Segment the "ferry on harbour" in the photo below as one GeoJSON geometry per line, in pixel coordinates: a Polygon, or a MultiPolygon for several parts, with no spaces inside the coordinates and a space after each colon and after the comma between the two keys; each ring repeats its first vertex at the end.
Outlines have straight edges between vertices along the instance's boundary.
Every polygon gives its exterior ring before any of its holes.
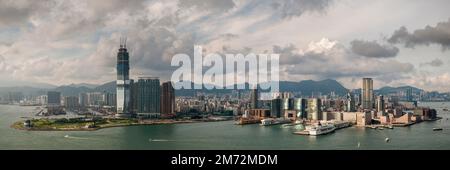
{"type": "Polygon", "coordinates": [[[314,125],[308,126],[307,125],[304,131],[294,132],[295,134],[306,135],[310,135],[314,136],[323,135],[333,132],[337,129],[336,128],[333,124],[325,124],[323,125],[319,123],[314,125]]]}

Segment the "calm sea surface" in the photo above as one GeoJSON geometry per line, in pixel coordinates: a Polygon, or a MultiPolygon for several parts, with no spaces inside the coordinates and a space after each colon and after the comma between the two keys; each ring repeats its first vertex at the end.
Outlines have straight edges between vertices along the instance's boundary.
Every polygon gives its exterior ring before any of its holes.
{"type": "Polygon", "coordinates": [[[450,113],[442,110],[450,107],[450,103],[435,102],[433,103],[423,103],[419,105],[432,107],[438,110],[438,116],[443,117],[441,121],[429,122],[424,122],[407,127],[397,127],[393,129],[377,130],[352,127],[340,130],[328,135],[316,137],[293,135],[293,129],[287,129],[280,126],[262,127],[258,125],[250,125],[242,126],[234,125],[232,121],[184,124],[142,126],[122,127],[103,129],[97,131],[83,132],[35,131],[23,131],[10,128],[12,123],[28,116],[32,116],[35,107],[25,107],[6,105],[0,105],[0,149],[119,149],[147,149],[151,150],[162,149],[224,149],[228,150],[251,149],[270,149],[291,150],[314,149],[332,150],[341,149],[385,149],[389,150],[404,149],[450,149],[450,122],[446,120],[450,117],[450,113]],[[444,131],[431,131],[435,127],[443,127],[444,131]],[[388,143],[384,142],[387,137],[392,140],[388,143]]]}

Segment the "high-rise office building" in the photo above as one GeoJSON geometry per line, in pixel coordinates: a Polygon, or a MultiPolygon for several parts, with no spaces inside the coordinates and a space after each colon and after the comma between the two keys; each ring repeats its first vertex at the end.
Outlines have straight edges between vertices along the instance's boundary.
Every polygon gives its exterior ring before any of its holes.
{"type": "Polygon", "coordinates": [[[160,107],[161,103],[161,94],[160,83],[159,78],[153,77],[140,77],[137,82],[138,89],[137,96],[137,110],[138,114],[159,114],[161,111],[160,107]]]}
{"type": "Polygon", "coordinates": [[[37,99],[36,98],[38,104],[43,105],[47,105],[48,98],[47,100],[47,95],[40,95],[42,96],[38,96],[37,99]]]}
{"type": "Polygon", "coordinates": [[[79,105],[79,98],[75,96],[65,96],[64,99],[64,106],[66,109],[67,110],[73,110],[71,111],[78,109],[79,105]]]}
{"type": "Polygon", "coordinates": [[[392,103],[392,104],[394,107],[399,106],[399,100],[400,102],[399,96],[390,96],[390,101],[388,102],[392,103]]]}
{"type": "Polygon", "coordinates": [[[105,105],[113,107],[117,106],[116,105],[116,98],[117,100],[116,94],[112,93],[105,92],[104,95],[106,100],[105,101],[105,105]]]}
{"type": "Polygon", "coordinates": [[[130,103],[131,107],[131,112],[133,113],[137,113],[138,109],[138,105],[137,107],[138,101],[137,103],[138,99],[138,83],[135,83],[133,79],[131,79],[130,82],[131,89],[130,87],[131,93],[131,99],[130,103]]]}
{"type": "Polygon", "coordinates": [[[282,101],[282,109],[285,110],[294,110],[294,99],[292,98],[283,98],[282,101]]]}
{"type": "Polygon", "coordinates": [[[61,104],[61,94],[60,92],[52,91],[48,91],[47,94],[47,100],[48,100],[47,102],[50,107],[50,105],[53,106],[60,106],[61,104]]]}
{"type": "Polygon", "coordinates": [[[164,114],[170,114],[175,112],[175,91],[172,85],[172,82],[168,81],[170,82],[166,82],[162,83],[161,88],[162,92],[161,95],[161,113],[164,114]]]}
{"type": "Polygon", "coordinates": [[[346,111],[349,112],[354,112],[356,111],[355,100],[353,94],[349,91],[347,94],[346,107],[346,111]]]}
{"type": "Polygon", "coordinates": [[[100,92],[90,92],[92,93],[87,93],[88,98],[88,102],[89,106],[101,106],[105,104],[106,102],[104,94],[100,92]]]}
{"type": "Polygon", "coordinates": [[[362,90],[361,94],[362,108],[365,109],[373,109],[374,105],[374,101],[373,84],[373,80],[370,78],[363,78],[362,90]]]}
{"type": "Polygon", "coordinates": [[[116,83],[117,87],[117,92],[116,94],[117,98],[116,103],[117,101],[117,116],[119,117],[123,116],[128,117],[131,112],[131,107],[130,103],[131,99],[130,90],[129,69],[130,69],[129,64],[129,54],[126,47],[126,39],[122,40],[121,38],[120,47],[117,56],[117,81],[116,83]]]}
{"type": "Polygon", "coordinates": [[[24,97],[23,93],[21,92],[8,92],[8,99],[7,99],[9,103],[19,103],[24,97]]]}
{"type": "Polygon", "coordinates": [[[384,109],[385,111],[385,104],[384,97],[383,95],[379,95],[377,98],[377,110],[378,116],[384,116],[385,114],[384,109]]]}
{"type": "Polygon", "coordinates": [[[256,88],[251,90],[251,109],[256,109],[258,108],[258,104],[259,94],[257,87],[256,88]]]}
{"type": "Polygon", "coordinates": [[[79,96],[79,103],[80,107],[88,107],[89,105],[88,97],[87,93],[80,93],[79,96]]]}
{"type": "Polygon", "coordinates": [[[276,99],[272,99],[271,102],[271,117],[281,117],[282,107],[282,99],[278,98],[276,99]]]}
{"type": "Polygon", "coordinates": [[[60,92],[52,91],[48,91],[47,94],[47,110],[48,114],[53,115],[62,113],[61,106],[61,94],[60,92]]]}
{"type": "Polygon", "coordinates": [[[307,118],[310,120],[321,120],[322,118],[322,104],[321,99],[317,98],[310,98],[312,99],[308,99],[308,104],[307,108],[308,112],[307,118]]]}
{"type": "Polygon", "coordinates": [[[413,94],[413,89],[410,87],[406,89],[406,100],[409,102],[413,102],[413,96],[412,92],[413,94]]]}
{"type": "Polygon", "coordinates": [[[298,111],[297,112],[297,118],[303,119],[304,117],[306,120],[307,116],[307,100],[302,98],[298,98],[294,99],[294,110],[298,111]]]}

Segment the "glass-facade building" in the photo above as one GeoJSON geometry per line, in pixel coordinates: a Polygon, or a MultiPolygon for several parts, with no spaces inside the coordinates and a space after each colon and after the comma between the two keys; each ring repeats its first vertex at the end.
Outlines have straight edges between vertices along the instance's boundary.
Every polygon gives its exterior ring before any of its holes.
{"type": "Polygon", "coordinates": [[[298,111],[297,112],[297,118],[299,118],[306,119],[307,117],[307,100],[303,98],[297,98],[295,99],[294,100],[294,110],[298,111]]]}
{"type": "Polygon", "coordinates": [[[311,98],[313,99],[308,99],[308,108],[307,119],[310,120],[322,120],[321,100],[322,99],[316,98],[311,98]]]}
{"type": "Polygon", "coordinates": [[[172,82],[168,81],[170,82],[164,82],[161,86],[162,93],[161,94],[161,113],[164,114],[170,114],[175,112],[175,91],[172,85],[172,82]]]}
{"type": "Polygon", "coordinates": [[[373,80],[370,78],[363,78],[362,93],[361,95],[362,99],[362,108],[365,109],[372,109],[374,106],[374,101],[373,84],[373,80]]]}
{"type": "Polygon", "coordinates": [[[61,102],[61,92],[52,91],[48,91],[47,94],[48,105],[55,106],[60,106],[61,102]]]}
{"type": "Polygon", "coordinates": [[[131,85],[129,77],[129,54],[126,47],[125,43],[121,43],[118,54],[117,55],[117,83],[116,81],[117,88],[117,95],[116,93],[117,101],[116,99],[117,105],[117,112],[118,116],[125,116],[131,113],[131,93],[130,89],[131,85]]]}
{"type": "Polygon", "coordinates": [[[149,77],[140,77],[137,82],[137,110],[138,114],[141,113],[160,113],[161,111],[160,107],[161,103],[161,91],[159,78],[149,77]]]}
{"type": "Polygon", "coordinates": [[[282,107],[282,99],[276,98],[278,99],[272,99],[271,104],[271,117],[281,117],[282,107]]]}

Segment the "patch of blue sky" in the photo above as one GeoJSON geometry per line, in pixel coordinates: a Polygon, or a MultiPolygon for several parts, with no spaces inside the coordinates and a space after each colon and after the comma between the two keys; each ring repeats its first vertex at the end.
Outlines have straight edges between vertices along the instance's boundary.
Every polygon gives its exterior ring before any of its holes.
{"type": "Polygon", "coordinates": [[[10,45],[11,44],[20,37],[21,31],[22,30],[18,27],[10,27],[6,28],[0,29],[0,44],[10,45]]]}

